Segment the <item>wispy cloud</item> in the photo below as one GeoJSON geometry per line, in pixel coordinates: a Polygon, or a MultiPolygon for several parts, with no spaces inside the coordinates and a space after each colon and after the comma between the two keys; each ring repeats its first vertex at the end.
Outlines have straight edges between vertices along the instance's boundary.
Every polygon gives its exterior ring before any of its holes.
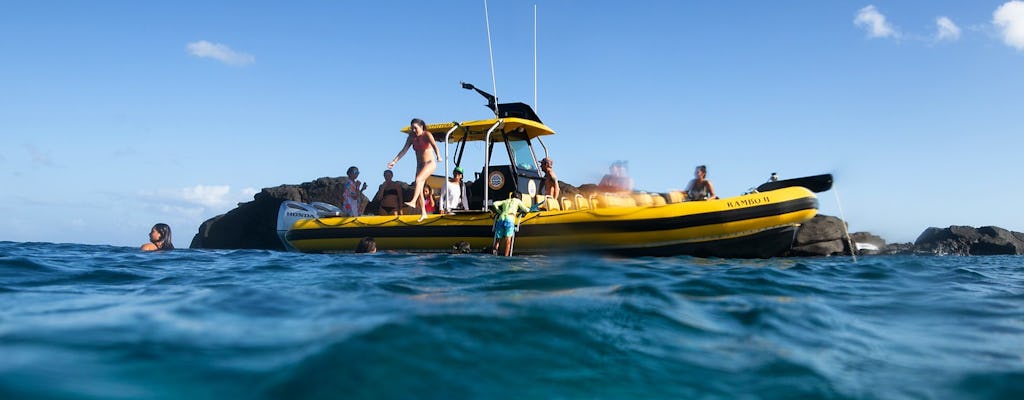
{"type": "Polygon", "coordinates": [[[38,148],[35,146],[30,144],[26,144],[25,146],[30,156],[32,163],[36,165],[41,166],[54,167],[55,165],[49,154],[49,152],[38,148]]]}
{"type": "Polygon", "coordinates": [[[854,25],[864,28],[867,32],[869,38],[885,38],[889,37],[898,38],[899,34],[892,25],[887,22],[886,17],[882,14],[873,5],[869,5],[859,10],[854,21],[854,25]]]}
{"type": "Polygon", "coordinates": [[[238,52],[223,44],[213,43],[203,40],[186,44],[186,51],[191,55],[202,58],[211,58],[229,65],[240,66],[244,66],[255,62],[255,56],[246,53],[238,52]]]}
{"type": "MultiPolygon", "coordinates": [[[[239,202],[252,200],[252,195],[259,191],[253,188],[233,189],[228,185],[204,185],[200,184],[188,187],[138,191],[134,200],[142,203],[137,208],[148,210],[148,220],[153,221],[159,220],[183,227],[198,227],[204,220],[229,211],[239,202]]],[[[121,195],[114,195],[113,198],[122,199],[121,195]]]]}
{"type": "Polygon", "coordinates": [[[1002,4],[993,14],[993,24],[999,28],[1002,39],[1004,43],[1019,50],[1024,51],[1024,1],[1014,0],[1002,4]]]}
{"type": "Polygon", "coordinates": [[[111,157],[116,158],[122,158],[137,155],[138,151],[134,147],[130,146],[123,146],[114,150],[110,153],[111,157]]]}
{"type": "Polygon", "coordinates": [[[959,39],[961,34],[961,30],[950,18],[943,16],[936,19],[937,32],[936,37],[936,41],[955,41],[959,39]]]}
{"type": "Polygon", "coordinates": [[[252,188],[246,188],[239,190],[232,190],[229,185],[201,185],[172,189],[161,189],[153,191],[139,191],[139,196],[142,200],[155,205],[166,211],[178,210],[190,215],[201,211],[222,212],[234,207],[237,202],[251,200],[253,195],[260,190],[252,188]]]}

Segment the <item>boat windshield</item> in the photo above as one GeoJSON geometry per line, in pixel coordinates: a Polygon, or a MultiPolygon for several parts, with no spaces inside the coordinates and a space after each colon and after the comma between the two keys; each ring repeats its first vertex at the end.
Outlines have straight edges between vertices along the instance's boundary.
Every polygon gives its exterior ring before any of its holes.
{"type": "Polygon", "coordinates": [[[537,164],[529,142],[525,140],[511,140],[508,142],[516,164],[518,170],[537,171],[537,164]]]}

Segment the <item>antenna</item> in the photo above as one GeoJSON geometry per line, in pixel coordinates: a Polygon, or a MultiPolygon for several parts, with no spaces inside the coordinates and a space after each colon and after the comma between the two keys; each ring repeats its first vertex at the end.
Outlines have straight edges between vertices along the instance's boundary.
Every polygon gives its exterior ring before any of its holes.
{"type": "Polygon", "coordinates": [[[535,1],[533,9],[534,13],[534,81],[534,111],[539,114],[537,88],[537,5],[535,1]]]}
{"type": "MultiPolygon", "coordinates": [[[[485,19],[487,32],[489,53],[490,57],[490,62],[492,78],[492,85],[495,99],[499,96],[496,88],[496,81],[493,57],[493,50],[491,42],[491,35],[489,23],[489,18],[488,5],[487,0],[484,0],[485,12],[485,19]]],[[[496,117],[500,115],[498,111],[498,105],[496,100],[494,109],[496,117]]]]}

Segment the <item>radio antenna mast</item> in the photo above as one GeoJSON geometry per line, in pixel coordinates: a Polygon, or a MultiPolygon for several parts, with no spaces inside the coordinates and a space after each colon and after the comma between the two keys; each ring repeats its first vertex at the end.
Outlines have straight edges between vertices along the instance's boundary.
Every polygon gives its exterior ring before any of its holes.
{"type": "Polygon", "coordinates": [[[537,81],[537,5],[535,1],[533,9],[534,13],[534,81],[534,111],[539,114],[538,102],[537,81]]]}
{"type": "MultiPolygon", "coordinates": [[[[485,12],[485,19],[487,32],[488,44],[490,58],[490,62],[492,78],[492,86],[494,94],[495,99],[499,96],[496,87],[496,81],[493,57],[493,52],[489,22],[488,1],[484,0],[485,12]]],[[[496,118],[500,115],[498,109],[498,105],[497,100],[495,100],[495,107],[494,109],[496,118]]]]}

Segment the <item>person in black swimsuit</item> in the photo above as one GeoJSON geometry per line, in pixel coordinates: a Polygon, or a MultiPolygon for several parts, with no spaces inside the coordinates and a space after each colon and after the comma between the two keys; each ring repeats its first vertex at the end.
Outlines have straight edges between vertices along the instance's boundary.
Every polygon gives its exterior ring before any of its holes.
{"type": "Polygon", "coordinates": [[[401,198],[402,188],[400,184],[393,180],[393,171],[389,170],[385,170],[383,174],[385,181],[380,186],[376,198],[380,200],[380,208],[379,215],[402,215],[401,198]]]}

